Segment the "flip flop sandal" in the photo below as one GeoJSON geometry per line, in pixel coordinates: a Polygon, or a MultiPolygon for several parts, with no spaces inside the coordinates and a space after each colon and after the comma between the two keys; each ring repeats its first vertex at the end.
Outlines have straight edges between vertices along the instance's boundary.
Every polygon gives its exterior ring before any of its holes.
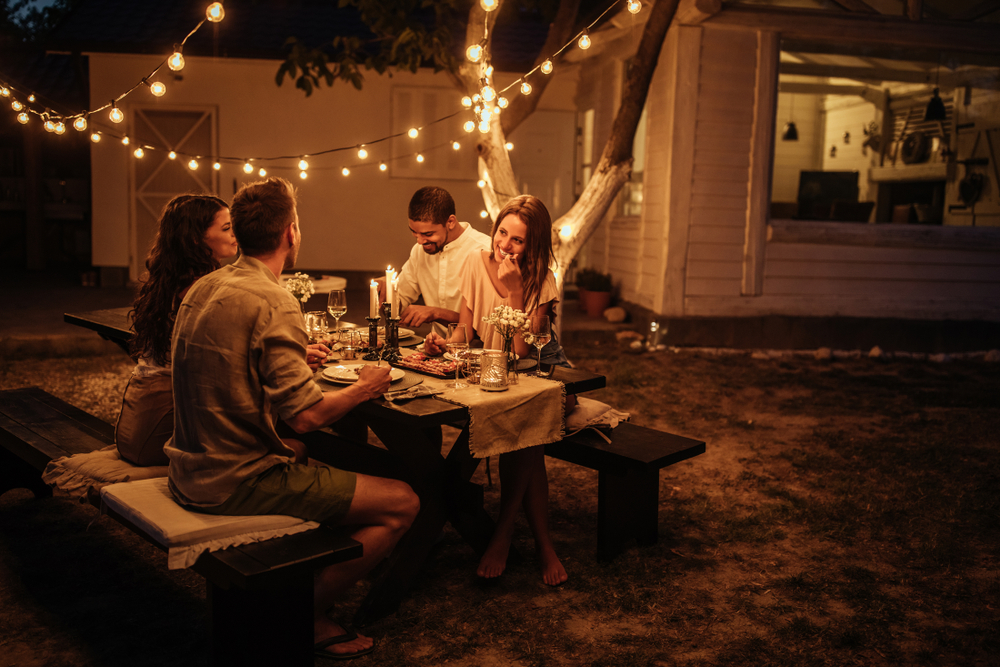
{"type": "Polygon", "coordinates": [[[346,630],[345,634],[335,636],[314,644],[314,655],[320,657],[335,660],[351,660],[372,653],[375,647],[374,642],[371,647],[358,651],[350,653],[333,653],[324,649],[331,646],[352,641],[358,637],[357,632],[349,628],[343,628],[346,630]]]}

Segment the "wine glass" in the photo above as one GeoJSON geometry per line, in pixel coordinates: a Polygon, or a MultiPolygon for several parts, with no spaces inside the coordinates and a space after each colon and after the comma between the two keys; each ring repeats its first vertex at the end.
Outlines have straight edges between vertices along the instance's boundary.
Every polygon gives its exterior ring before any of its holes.
{"type": "Polygon", "coordinates": [[[310,343],[319,343],[323,342],[327,335],[328,330],[327,317],[326,312],[320,311],[310,311],[305,314],[305,318],[306,328],[310,343]]]}
{"type": "Polygon", "coordinates": [[[533,337],[533,344],[538,352],[538,366],[535,374],[539,377],[547,377],[551,374],[551,370],[547,372],[542,372],[541,355],[541,350],[551,339],[551,326],[549,316],[543,316],[530,319],[530,332],[533,337]]]}
{"type": "Polygon", "coordinates": [[[339,290],[332,290],[329,292],[327,309],[331,316],[335,317],[336,323],[336,339],[339,343],[340,337],[339,320],[347,311],[346,291],[341,289],[339,290]]]}
{"type": "Polygon", "coordinates": [[[450,383],[446,386],[456,389],[465,388],[469,386],[467,383],[460,381],[459,374],[463,359],[469,348],[469,341],[467,328],[466,324],[456,323],[452,323],[448,325],[448,338],[446,343],[446,347],[456,365],[455,372],[455,379],[454,383],[450,383]]]}

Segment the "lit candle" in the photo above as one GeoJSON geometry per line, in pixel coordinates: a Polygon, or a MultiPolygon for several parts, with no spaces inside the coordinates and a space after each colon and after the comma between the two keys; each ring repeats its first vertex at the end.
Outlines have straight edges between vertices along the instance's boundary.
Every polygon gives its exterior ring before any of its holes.
{"type": "Polygon", "coordinates": [[[392,291],[393,297],[391,297],[391,318],[399,318],[399,310],[400,302],[398,292],[398,279],[394,270],[392,281],[392,291]]]}
{"type": "Polygon", "coordinates": [[[375,280],[372,280],[370,284],[370,318],[374,319],[378,317],[378,285],[375,280]]]}
{"type": "Polygon", "coordinates": [[[391,304],[393,301],[393,287],[392,282],[393,270],[391,266],[388,266],[385,273],[386,297],[386,301],[391,304]]]}

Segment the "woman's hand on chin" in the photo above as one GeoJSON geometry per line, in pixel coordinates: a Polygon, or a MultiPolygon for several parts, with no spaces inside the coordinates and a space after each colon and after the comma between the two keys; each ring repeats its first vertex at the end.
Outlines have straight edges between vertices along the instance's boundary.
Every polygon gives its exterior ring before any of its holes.
{"type": "Polygon", "coordinates": [[[446,347],[446,339],[435,332],[431,331],[426,337],[424,341],[424,353],[430,356],[438,356],[442,354],[446,347]]]}
{"type": "Polygon", "coordinates": [[[523,282],[518,261],[520,257],[516,254],[512,254],[501,260],[499,266],[497,274],[498,279],[509,293],[521,293],[523,290],[523,282]]]}

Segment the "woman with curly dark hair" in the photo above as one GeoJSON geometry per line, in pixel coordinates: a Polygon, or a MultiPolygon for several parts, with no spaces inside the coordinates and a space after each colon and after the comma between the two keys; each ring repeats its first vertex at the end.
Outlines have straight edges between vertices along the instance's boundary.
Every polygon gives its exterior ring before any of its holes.
{"type": "Polygon", "coordinates": [[[228,203],[219,198],[207,195],[180,195],[166,204],[158,224],[158,232],[145,264],[148,274],[140,289],[132,310],[134,336],[130,352],[137,363],[125,391],[122,408],[116,428],[116,442],[120,457],[141,466],[168,465],[163,446],[173,433],[173,407],[170,364],[171,340],[176,312],[187,291],[197,279],[219,268],[223,261],[234,256],[238,249],[230,218],[228,203]]]}

